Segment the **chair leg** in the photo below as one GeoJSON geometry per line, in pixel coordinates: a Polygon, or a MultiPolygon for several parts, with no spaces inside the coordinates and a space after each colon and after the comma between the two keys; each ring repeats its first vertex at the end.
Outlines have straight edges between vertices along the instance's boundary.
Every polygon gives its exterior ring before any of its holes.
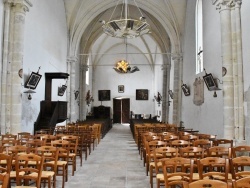
{"type": "MultiPolygon", "coordinates": [[[[81,153],[80,158],[80,166],[82,166],[82,153],[81,153]]],[[[82,152],[83,151],[79,151],[81,152],[82,152]]]]}
{"type": "Polygon", "coordinates": [[[64,188],[65,182],[65,172],[63,168],[62,182],[62,188],[64,188]]]}
{"type": "Polygon", "coordinates": [[[151,166],[150,167],[150,182],[151,188],[153,188],[153,168],[155,167],[151,166]]]}
{"type": "Polygon", "coordinates": [[[56,188],[56,173],[53,178],[53,187],[56,188]]]}
{"type": "Polygon", "coordinates": [[[148,176],[149,166],[149,162],[147,160],[146,162],[146,176],[148,176]]]}
{"type": "Polygon", "coordinates": [[[64,165],[63,166],[63,177],[64,181],[63,186],[62,188],[64,188],[65,182],[68,182],[68,164],[64,165]]]}
{"type": "Polygon", "coordinates": [[[76,171],[76,159],[77,159],[75,155],[74,166],[74,171],[76,171]]]}
{"type": "Polygon", "coordinates": [[[89,155],[91,152],[91,142],[89,146],[88,145],[89,151],[89,155]]]}
{"type": "Polygon", "coordinates": [[[76,171],[76,156],[75,156],[73,157],[72,158],[72,176],[74,176],[74,171],[76,171]]]}
{"type": "Polygon", "coordinates": [[[143,160],[144,166],[145,168],[146,158],[146,152],[144,150],[143,155],[143,160]]]}
{"type": "Polygon", "coordinates": [[[51,176],[49,176],[48,181],[48,188],[51,188],[51,176]]]}
{"type": "Polygon", "coordinates": [[[66,183],[68,180],[68,165],[69,164],[65,165],[66,171],[65,169],[66,173],[66,183]]]}
{"type": "Polygon", "coordinates": [[[155,179],[157,180],[157,188],[160,188],[161,186],[161,182],[163,187],[164,182],[159,179],[155,179]]]}
{"type": "Polygon", "coordinates": [[[88,152],[88,148],[87,146],[85,152],[84,150],[85,154],[85,160],[87,160],[88,152]]]}

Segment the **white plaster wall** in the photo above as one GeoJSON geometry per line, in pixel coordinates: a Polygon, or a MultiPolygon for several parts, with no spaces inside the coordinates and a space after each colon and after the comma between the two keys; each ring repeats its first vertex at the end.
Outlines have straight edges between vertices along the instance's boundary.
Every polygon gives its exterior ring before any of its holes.
{"type": "MultiPolygon", "coordinates": [[[[0,59],[2,63],[2,51],[3,39],[2,41],[3,37],[2,38],[3,34],[3,30],[4,20],[3,21],[4,17],[4,5],[2,0],[0,3],[0,28],[1,26],[0,33],[0,37],[1,35],[0,40],[0,45],[1,43],[0,48],[0,59]]],[[[1,71],[2,71],[1,67],[0,70],[1,71]]]]}
{"type": "MultiPolygon", "coordinates": [[[[36,89],[32,100],[27,100],[27,96],[23,95],[22,99],[23,99],[22,131],[33,132],[33,127],[40,110],[40,101],[44,100],[45,84],[45,72],[67,72],[67,66],[66,60],[67,52],[67,31],[64,4],[61,0],[45,0],[41,1],[32,1],[33,6],[27,14],[26,17],[24,47],[23,67],[24,77],[24,83],[32,71],[37,72],[39,66],[41,68],[39,72],[42,76],[41,80],[36,89]]],[[[61,97],[57,96],[57,91],[58,87],[66,83],[66,81],[55,79],[52,84],[52,100],[55,101],[59,100],[64,101],[66,100],[66,96],[61,97]]]]}
{"type": "MultiPolygon", "coordinates": [[[[92,63],[98,64],[94,68],[93,73],[94,77],[93,92],[94,100],[93,106],[100,106],[98,105],[110,106],[113,110],[113,98],[120,97],[125,97],[130,98],[130,110],[137,114],[151,114],[152,116],[156,115],[155,107],[156,103],[153,101],[154,97],[158,91],[162,94],[162,73],[161,69],[162,59],[160,55],[155,55],[155,57],[150,60],[147,54],[140,54],[143,52],[145,47],[140,39],[136,39],[128,40],[128,44],[127,53],[139,53],[137,54],[128,54],[127,58],[131,66],[131,67],[136,66],[141,70],[134,73],[128,74],[120,74],[116,72],[113,68],[116,62],[123,59],[127,59],[125,54],[116,54],[119,53],[126,53],[126,46],[123,40],[119,39],[115,39],[110,37],[100,37],[93,46],[93,53],[99,50],[99,52],[106,53],[100,57],[94,57],[92,63]],[[98,90],[111,90],[111,101],[104,101],[101,103],[98,99],[98,90]],[[136,89],[149,89],[149,96],[148,100],[136,100],[136,89]],[[118,85],[124,85],[125,90],[124,93],[118,93],[118,85]],[[154,67],[152,64],[158,64],[154,67]],[[106,55],[111,54],[113,55],[106,55]]],[[[150,46],[154,52],[158,52],[155,43],[151,40],[152,42],[150,46]]],[[[111,111],[111,118],[113,114],[111,111]]],[[[150,40],[149,38],[146,40],[150,40]]]]}
{"type": "Polygon", "coordinates": [[[250,29],[249,20],[250,14],[249,10],[250,6],[250,1],[243,1],[242,4],[241,12],[242,18],[241,17],[242,29],[242,36],[243,56],[243,66],[244,82],[245,100],[245,104],[244,108],[245,112],[245,117],[246,133],[245,137],[248,144],[250,144],[250,136],[249,138],[250,132],[250,120],[249,122],[250,114],[250,97],[248,97],[250,93],[250,76],[249,72],[250,68],[250,39],[249,35],[250,29]]]}
{"type": "MultiPolygon", "coordinates": [[[[195,74],[195,59],[196,55],[195,46],[195,8],[196,0],[189,0],[187,6],[186,23],[183,52],[184,50],[183,61],[183,82],[189,86],[191,90],[191,96],[183,96],[182,103],[182,120],[186,128],[192,128],[198,130],[202,133],[215,134],[219,137],[223,137],[223,104],[222,91],[217,91],[217,98],[213,98],[213,92],[208,90],[204,85],[204,95],[205,99],[203,104],[201,106],[197,106],[193,104],[194,90],[193,84],[196,78],[198,77],[202,78],[205,74],[204,72],[198,75],[195,74]]],[[[211,1],[203,1],[203,24],[204,32],[203,30],[204,42],[203,40],[204,46],[203,52],[204,60],[204,67],[208,73],[212,73],[215,78],[219,78],[221,81],[221,69],[222,65],[221,60],[221,52],[220,45],[221,47],[220,30],[220,16],[214,5],[212,5],[211,1]]],[[[222,84],[218,86],[222,89],[222,84]]]]}

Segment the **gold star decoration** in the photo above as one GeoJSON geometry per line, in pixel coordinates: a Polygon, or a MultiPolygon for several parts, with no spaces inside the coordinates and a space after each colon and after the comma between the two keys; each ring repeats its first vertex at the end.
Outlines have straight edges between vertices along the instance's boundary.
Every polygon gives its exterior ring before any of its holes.
{"type": "Polygon", "coordinates": [[[130,67],[128,62],[124,61],[126,60],[122,60],[118,62],[117,61],[116,68],[121,71],[126,73],[130,67]]]}

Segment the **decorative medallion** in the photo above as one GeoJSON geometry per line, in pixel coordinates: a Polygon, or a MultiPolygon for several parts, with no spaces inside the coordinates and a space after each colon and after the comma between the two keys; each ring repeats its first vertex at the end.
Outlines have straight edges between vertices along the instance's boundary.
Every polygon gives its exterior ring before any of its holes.
{"type": "Polygon", "coordinates": [[[20,69],[18,72],[19,77],[22,78],[23,74],[23,69],[20,69]]]}
{"type": "Polygon", "coordinates": [[[224,67],[222,67],[222,76],[224,77],[227,73],[227,69],[224,67]]]}

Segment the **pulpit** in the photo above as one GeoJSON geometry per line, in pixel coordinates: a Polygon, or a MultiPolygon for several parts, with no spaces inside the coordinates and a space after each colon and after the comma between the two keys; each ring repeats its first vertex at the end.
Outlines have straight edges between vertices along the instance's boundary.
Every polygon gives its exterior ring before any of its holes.
{"type": "Polygon", "coordinates": [[[52,79],[67,79],[69,75],[68,73],[62,73],[58,72],[60,73],[45,73],[45,100],[41,101],[40,104],[40,111],[36,121],[34,124],[34,133],[39,130],[44,129],[48,129],[52,131],[53,131],[57,123],[64,122],[67,118],[67,101],[51,101],[52,85],[52,79]]]}

